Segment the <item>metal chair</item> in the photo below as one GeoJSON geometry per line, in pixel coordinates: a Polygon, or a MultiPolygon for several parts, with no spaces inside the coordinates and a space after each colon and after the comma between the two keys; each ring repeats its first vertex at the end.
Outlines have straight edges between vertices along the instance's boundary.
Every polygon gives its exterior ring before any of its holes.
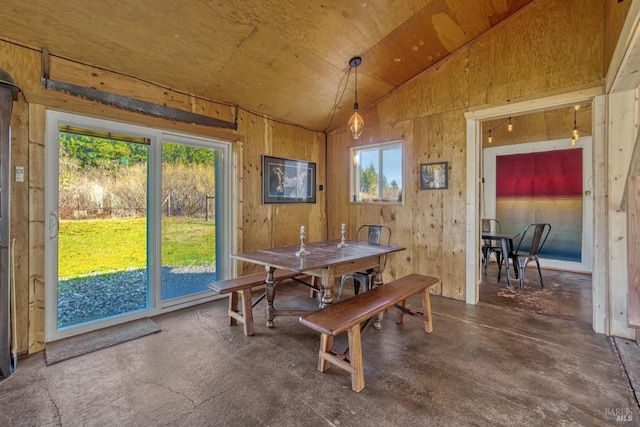
{"type": "MultiPolygon", "coordinates": [[[[365,241],[370,244],[378,245],[383,244],[389,245],[391,237],[391,230],[389,226],[377,224],[364,224],[357,229],[355,241],[365,241]],[[363,239],[366,234],[366,240],[363,239]]],[[[338,293],[337,301],[341,300],[344,285],[347,280],[352,279],[354,284],[354,293],[358,295],[361,285],[364,291],[371,290],[375,278],[378,273],[381,273],[386,265],[386,254],[385,256],[382,270],[377,273],[374,269],[370,269],[364,272],[357,272],[342,276],[338,293]]]]}
{"type": "MultiPolygon", "coordinates": [[[[482,251],[484,271],[485,275],[491,253],[495,254],[499,269],[500,271],[502,260],[502,247],[499,241],[488,239],[483,239],[482,251]]],[[[501,232],[501,225],[499,221],[495,219],[482,219],[482,232],[501,232]]]]}
{"type": "Polygon", "coordinates": [[[515,250],[508,254],[508,257],[504,257],[506,263],[510,259],[512,260],[517,277],[520,283],[522,289],[525,276],[526,266],[532,261],[536,262],[540,279],[541,287],[543,287],[543,283],[538,255],[542,249],[547,239],[551,229],[551,225],[547,223],[542,223],[538,224],[530,224],[523,232],[515,250]]]}

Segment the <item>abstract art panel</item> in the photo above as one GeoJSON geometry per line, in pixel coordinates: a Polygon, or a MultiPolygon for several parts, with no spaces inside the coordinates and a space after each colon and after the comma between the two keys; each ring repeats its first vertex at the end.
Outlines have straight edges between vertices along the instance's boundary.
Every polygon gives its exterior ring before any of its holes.
{"type": "Polygon", "coordinates": [[[540,257],[580,262],[582,257],[583,191],[582,148],[496,156],[496,217],[500,220],[503,230],[516,231],[522,230],[532,223],[550,223],[553,228],[540,257]]]}

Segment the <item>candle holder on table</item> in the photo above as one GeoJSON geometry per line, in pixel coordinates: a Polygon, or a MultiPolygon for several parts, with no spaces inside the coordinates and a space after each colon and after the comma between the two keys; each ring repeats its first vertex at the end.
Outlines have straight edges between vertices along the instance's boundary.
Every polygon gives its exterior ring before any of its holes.
{"type": "Polygon", "coordinates": [[[301,241],[300,250],[295,253],[296,256],[305,256],[310,254],[310,252],[306,250],[304,242],[305,240],[305,227],[301,225],[300,232],[300,239],[301,241]]]}
{"type": "Polygon", "coordinates": [[[349,246],[345,241],[346,228],[346,224],[343,223],[341,226],[341,242],[336,246],[340,248],[341,248],[349,246]]]}

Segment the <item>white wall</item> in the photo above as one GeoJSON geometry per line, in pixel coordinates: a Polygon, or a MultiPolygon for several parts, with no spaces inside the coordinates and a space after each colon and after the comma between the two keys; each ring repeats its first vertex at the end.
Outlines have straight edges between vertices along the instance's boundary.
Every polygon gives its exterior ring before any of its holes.
{"type": "Polygon", "coordinates": [[[637,91],[633,89],[608,95],[607,132],[607,181],[607,279],[609,287],[609,294],[610,334],[616,336],[635,340],[635,330],[628,327],[628,309],[627,305],[628,285],[627,250],[627,215],[620,208],[636,137],[638,121],[638,112],[637,91]]]}

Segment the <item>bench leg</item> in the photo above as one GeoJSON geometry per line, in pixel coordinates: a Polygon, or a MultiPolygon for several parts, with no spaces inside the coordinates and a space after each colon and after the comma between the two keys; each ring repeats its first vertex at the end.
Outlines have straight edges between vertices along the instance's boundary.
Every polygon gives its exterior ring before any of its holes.
{"type": "Polygon", "coordinates": [[[237,321],[235,316],[231,313],[238,313],[238,299],[239,293],[237,292],[231,292],[230,296],[229,297],[229,305],[228,310],[229,326],[233,326],[237,325],[237,321]]]}
{"type": "Polygon", "coordinates": [[[325,373],[331,364],[332,364],[350,373],[351,377],[352,389],[359,393],[364,387],[364,373],[360,325],[358,324],[348,330],[348,337],[349,349],[348,354],[338,353],[333,349],[334,337],[326,334],[321,334],[320,347],[318,362],[318,370],[325,373]]]}
{"type": "Polygon", "coordinates": [[[352,369],[351,375],[352,389],[357,392],[360,392],[364,387],[364,373],[362,349],[360,325],[355,325],[348,331],[349,353],[350,364],[352,369]]]}
{"type": "Polygon", "coordinates": [[[431,314],[430,296],[429,289],[425,288],[422,299],[423,311],[423,316],[425,317],[424,324],[424,328],[425,332],[430,333],[433,331],[432,313],[431,314]]]}
{"type": "MultiPolygon", "coordinates": [[[[403,323],[404,313],[402,310],[397,310],[396,319],[396,324],[401,324],[403,323]]],[[[400,307],[405,307],[406,305],[406,300],[402,300],[398,305],[402,306],[400,307]]]]}
{"type": "Polygon", "coordinates": [[[229,321],[229,325],[232,326],[236,325],[238,321],[243,324],[244,334],[247,336],[253,335],[254,331],[253,330],[252,305],[251,300],[251,289],[245,289],[240,291],[232,292],[229,297],[229,306],[228,311],[229,321]],[[240,298],[242,302],[242,307],[241,312],[238,308],[238,298],[240,298]]]}
{"type": "Polygon", "coordinates": [[[242,302],[242,311],[244,323],[244,333],[247,337],[254,334],[253,327],[252,306],[251,299],[251,288],[247,289],[243,289],[241,294],[242,302]]]}
{"type": "MultiPolygon", "coordinates": [[[[422,298],[423,313],[421,317],[423,319],[425,332],[430,333],[433,331],[433,327],[431,310],[430,301],[430,296],[428,288],[425,288],[422,298]]],[[[399,324],[403,323],[404,312],[398,308],[396,316],[396,323],[399,324]]],[[[406,305],[406,299],[397,304],[404,308],[406,305]]]]}
{"type": "Polygon", "coordinates": [[[321,334],[320,351],[318,362],[318,367],[317,367],[320,372],[326,372],[329,367],[329,361],[323,355],[329,355],[332,353],[333,343],[333,337],[325,334],[321,334]]]}

